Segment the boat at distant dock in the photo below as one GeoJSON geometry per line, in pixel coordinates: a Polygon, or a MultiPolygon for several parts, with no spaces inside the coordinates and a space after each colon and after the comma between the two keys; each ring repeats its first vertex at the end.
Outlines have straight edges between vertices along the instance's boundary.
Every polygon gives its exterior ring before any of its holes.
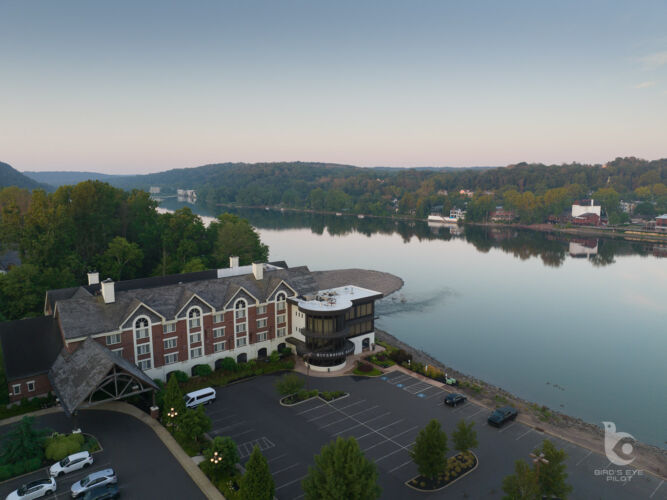
{"type": "Polygon", "coordinates": [[[428,216],[428,222],[438,222],[448,224],[456,224],[460,220],[465,220],[465,211],[458,209],[451,209],[449,217],[442,215],[436,214],[432,214],[428,216]]]}

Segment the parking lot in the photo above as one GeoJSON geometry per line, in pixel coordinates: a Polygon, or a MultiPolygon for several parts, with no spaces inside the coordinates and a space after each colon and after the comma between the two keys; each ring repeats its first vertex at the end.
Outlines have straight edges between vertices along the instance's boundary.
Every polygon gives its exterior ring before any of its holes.
{"type": "Polygon", "coordinates": [[[217,403],[206,408],[213,421],[213,435],[230,435],[237,443],[244,463],[256,443],[267,458],[275,482],[277,499],[298,499],[304,496],[300,484],[321,447],[339,436],[356,438],[365,455],[377,464],[384,499],[441,497],[444,493],[455,498],[502,498],[501,479],[513,472],[515,459],[529,459],[529,455],[546,437],[568,453],[567,463],[570,483],[574,486],[573,498],[588,499],[649,499],[666,498],[663,482],[648,474],[628,482],[610,482],[595,472],[615,467],[605,457],[560,439],[549,436],[518,422],[511,422],[499,429],[487,425],[488,409],[468,402],[453,409],[444,405],[445,390],[396,371],[375,379],[358,377],[310,378],[309,384],[322,390],[345,390],[350,396],[328,403],[316,398],[288,408],[280,406],[273,384],[276,377],[262,377],[246,382],[219,389],[217,403]],[[449,436],[460,419],[474,422],[480,445],[475,451],[481,463],[471,475],[436,494],[417,493],[402,484],[417,474],[417,468],[408,455],[419,431],[432,418],[438,419],[449,436]]]}
{"type": "MultiPolygon", "coordinates": [[[[128,415],[108,411],[90,410],[81,412],[78,423],[84,432],[96,435],[104,450],[93,454],[94,464],[86,470],[76,471],[57,478],[57,492],[49,498],[62,499],[71,498],[70,491],[71,485],[91,472],[110,467],[115,470],[122,498],[139,500],[154,499],[205,499],[204,495],[152,430],[140,421],[128,415]]],[[[71,421],[62,413],[56,413],[35,418],[38,427],[47,427],[63,433],[72,431],[71,421]]],[[[46,468],[0,484],[0,498],[4,498],[11,492],[23,484],[48,476],[46,468]]],[[[1,426],[0,435],[4,435],[12,426],[1,426]]]]}

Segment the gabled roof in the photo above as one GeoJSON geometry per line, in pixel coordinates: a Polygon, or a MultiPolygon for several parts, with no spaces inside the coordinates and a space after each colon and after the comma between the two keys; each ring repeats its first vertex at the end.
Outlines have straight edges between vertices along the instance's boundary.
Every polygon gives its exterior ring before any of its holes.
{"type": "Polygon", "coordinates": [[[58,329],[57,322],[52,315],[6,322],[0,322],[0,341],[4,355],[5,370],[7,379],[9,381],[47,373],[61,350],[63,345],[62,338],[58,329]]]}
{"type": "MultiPolygon", "coordinates": [[[[265,268],[262,280],[256,280],[252,273],[218,278],[216,271],[175,276],[197,277],[204,276],[204,279],[185,281],[169,280],[169,284],[144,288],[128,287],[127,282],[115,282],[115,303],[106,304],[95,288],[99,289],[99,285],[47,292],[50,298],[57,307],[57,313],[65,340],[120,330],[121,326],[134,311],[138,304],[143,304],[168,321],[175,318],[178,312],[195,296],[218,311],[223,310],[228,303],[241,289],[261,302],[265,301],[281,282],[301,294],[312,294],[318,290],[318,285],[306,266],[287,269],[265,268]]],[[[135,284],[142,280],[130,280],[135,284]]]]}
{"type": "Polygon", "coordinates": [[[87,338],[76,351],[70,354],[66,349],[62,349],[48,373],[49,379],[55,391],[66,414],[70,415],[85,401],[107,376],[114,366],[116,366],[145,385],[157,389],[157,385],[135,365],[122,357],[113,353],[92,338],[87,338]]]}

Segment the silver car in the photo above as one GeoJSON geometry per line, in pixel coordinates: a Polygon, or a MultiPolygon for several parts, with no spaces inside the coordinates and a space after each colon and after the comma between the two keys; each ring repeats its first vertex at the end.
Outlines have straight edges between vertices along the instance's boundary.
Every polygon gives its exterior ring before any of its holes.
{"type": "Polygon", "coordinates": [[[99,471],[93,472],[71,486],[71,494],[72,498],[76,498],[84,494],[91,489],[100,486],[107,484],[117,483],[117,478],[113,469],[109,468],[99,471]]]}
{"type": "Polygon", "coordinates": [[[6,498],[6,500],[29,500],[42,497],[48,494],[52,494],[56,489],[56,480],[51,478],[44,479],[33,481],[22,486],[9,494],[6,498]]]}

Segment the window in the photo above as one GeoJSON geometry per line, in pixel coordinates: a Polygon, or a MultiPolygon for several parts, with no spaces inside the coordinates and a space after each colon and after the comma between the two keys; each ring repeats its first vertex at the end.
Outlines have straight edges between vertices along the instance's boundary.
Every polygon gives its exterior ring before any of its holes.
{"type": "Polygon", "coordinates": [[[121,348],[114,349],[111,351],[122,357],[123,349],[121,346],[121,348]]]}
{"type": "Polygon", "coordinates": [[[35,390],[35,382],[33,381],[28,381],[27,384],[27,388],[28,392],[34,392],[35,390]]]}
{"type": "Polygon", "coordinates": [[[214,328],[213,331],[213,338],[219,338],[224,337],[225,333],[225,327],[221,327],[217,328],[214,328]]]}
{"type": "Polygon", "coordinates": [[[163,333],[165,334],[172,333],[176,331],[176,323],[172,323],[168,324],[165,324],[163,328],[163,333]]]}
{"type": "Polygon", "coordinates": [[[121,340],[121,335],[119,334],[112,334],[114,335],[110,335],[106,336],[106,345],[120,344],[121,340]]]}
{"type": "Polygon", "coordinates": [[[142,360],[138,361],[137,366],[143,371],[150,369],[151,369],[151,360],[149,359],[145,360],[142,360]]]}
{"type": "Polygon", "coordinates": [[[235,334],[247,332],[246,331],[246,325],[245,323],[235,324],[235,334]]]}
{"type": "Polygon", "coordinates": [[[19,384],[14,384],[12,387],[13,394],[16,395],[20,394],[21,390],[21,385],[19,384]]]}
{"type": "Polygon", "coordinates": [[[246,303],[244,300],[240,300],[236,302],[235,307],[235,318],[238,319],[245,318],[246,316],[246,303]]]}
{"type": "Polygon", "coordinates": [[[258,329],[262,328],[266,328],[267,324],[267,318],[257,319],[257,327],[258,329]]]}
{"type": "Polygon", "coordinates": [[[138,355],[149,354],[150,352],[150,344],[148,343],[142,343],[144,344],[137,345],[137,353],[138,355]]]}
{"type": "Polygon", "coordinates": [[[259,342],[266,341],[267,339],[267,332],[262,332],[257,334],[257,341],[259,342]]]}
{"type": "Polygon", "coordinates": [[[135,337],[137,340],[147,338],[149,337],[149,326],[148,319],[143,317],[136,320],[135,325],[135,337]]]}
{"type": "Polygon", "coordinates": [[[195,329],[200,327],[201,323],[201,314],[198,308],[193,308],[189,311],[188,316],[189,320],[189,328],[191,329],[195,329]]]}
{"type": "Polygon", "coordinates": [[[281,327],[277,329],[277,335],[278,337],[282,337],[286,335],[286,329],[285,327],[281,327]]]}
{"type": "Polygon", "coordinates": [[[286,306],[286,297],[284,293],[279,293],[276,297],[277,312],[278,311],[284,311],[286,306]]]}
{"type": "Polygon", "coordinates": [[[247,337],[240,337],[236,339],[236,347],[242,347],[247,345],[247,337]]]}
{"type": "Polygon", "coordinates": [[[225,350],[226,346],[226,342],[224,341],[220,342],[218,342],[214,344],[214,352],[221,352],[225,350]]]}
{"type": "Polygon", "coordinates": [[[190,334],[190,342],[191,344],[201,342],[201,335],[200,333],[190,334]]]}
{"type": "Polygon", "coordinates": [[[267,306],[265,305],[261,305],[256,307],[256,314],[258,315],[262,315],[267,313],[267,306]]]}
{"type": "Polygon", "coordinates": [[[285,323],[286,321],[286,316],[285,314],[281,314],[277,316],[277,323],[285,323]]]}
{"type": "Polygon", "coordinates": [[[216,323],[220,323],[224,321],[224,313],[220,312],[219,313],[215,313],[213,317],[213,322],[216,323]]]}
{"type": "Polygon", "coordinates": [[[201,347],[197,347],[190,350],[190,358],[197,358],[202,356],[202,349],[201,347]]]}
{"type": "Polygon", "coordinates": [[[164,356],[164,365],[171,364],[178,362],[178,353],[172,353],[164,356]]]}
{"type": "Polygon", "coordinates": [[[164,350],[172,349],[177,347],[177,337],[171,337],[173,338],[165,339],[164,342],[164,350]]]}

